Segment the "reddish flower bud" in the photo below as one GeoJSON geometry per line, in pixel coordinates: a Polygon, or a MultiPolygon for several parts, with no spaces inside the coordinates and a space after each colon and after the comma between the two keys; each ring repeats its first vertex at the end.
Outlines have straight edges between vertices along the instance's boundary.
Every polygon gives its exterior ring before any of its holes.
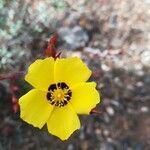
{"type": "Polygon", "coordinates": [[[58,35],[56,34],[52,35],[52,37],[50,39],[49,44],[56,46],[57,44],[58,39],[58,35]]]}
{"type": "Polygon", "coordinates": [[[58,36],[59,35],[56,34],[52,35],[52,36],[49,41],[47,48],[45,51],[46,56],[56,58],[56,48],[58,36]]]}
{"type": "Polygon", "coordinates": [[[56,52],[55,46],[53,45],[48,45],[48,47],[45,51],[46,56],[55,58],[56,52]]]}

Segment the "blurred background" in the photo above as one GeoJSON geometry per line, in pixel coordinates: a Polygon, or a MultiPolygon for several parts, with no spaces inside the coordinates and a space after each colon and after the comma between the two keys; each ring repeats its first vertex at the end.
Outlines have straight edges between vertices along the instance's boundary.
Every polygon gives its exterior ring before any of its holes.
{"type": "Polygon", "coordinates": [[[92,150],[150,150],[150,115],[149,111],[150,101],[150,37],[150,0],[0,0],[0,75],[1,79],[0,84],[0,150],[92,150]],[[70,139],[64,142],[53,136],[48,133],[46,128],[39,130],[22,121],[19,117],[19,111],[16,103],[19,97],[32,88],[24,81],[23,76],[18,75],[7,80],[1,80],[12,75],[14,72],[25,71],[30,63],[32,63],[35,59],[44,57],[44,50],[50,37],[54,33],[58,33],[59,37],[57,50],[62,52],[62,57],[74,56],[78,56],[84,60],[93,72],[91,79],[97,82],[97,87],[101,94],[101,104],[98,104],[97,109],[101,114],[86,116],[80,116],[82,127],[72,135],[70,139]]]}

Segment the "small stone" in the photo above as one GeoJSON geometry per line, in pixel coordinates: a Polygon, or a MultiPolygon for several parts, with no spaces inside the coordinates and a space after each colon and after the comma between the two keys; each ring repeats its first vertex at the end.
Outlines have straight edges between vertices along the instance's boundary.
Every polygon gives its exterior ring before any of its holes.
{"type": "Polygon", "coordinates": [[[144,112],[145,113],[149,111],[149,108],[145,106],[142,106],[141,108],[141,112],[144,112]]]}
{"type": "Polygon", "coordinates": [[[109,135],[109,131],[108,130],[104,130],[103,133],[106,137],[107,136],[109,135]]]}
{"type": "Polygon", "coordinates": [[[110,71],[110,67],[109,67],[105,64],[101,64],[101,68],[105,71],[110,71]]]}
{"type": "Polygon", "coordinates": [[[115,113],[113,108],[109,106],[106,108],[107,113],[111,116],[115,115],[113,114],[115,113]]]}
{"type": "Polygon", "coordinates": [[[67,150],[73,150],[74,148],[73,144],[69,144],[67,150]]]}
{"type": "Polygon", "coordinates": [[[96,134],[100,135],[102,132],[98,127],[95,131],[96,134]]]}

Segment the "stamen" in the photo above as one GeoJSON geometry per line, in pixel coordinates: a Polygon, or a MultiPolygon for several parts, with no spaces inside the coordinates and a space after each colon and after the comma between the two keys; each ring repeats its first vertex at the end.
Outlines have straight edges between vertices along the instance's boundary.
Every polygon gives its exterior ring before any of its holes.
{"type": "Polygon", "coordinates": [[[63,106],[64,106],[64,104],[62,100],[60,103],[60,107],[63,106]]]}
{"type": "Polygon", "coordinates": [[[59,101],[56,101],[55,106],[58,106],[59,105],[59,101]]]}

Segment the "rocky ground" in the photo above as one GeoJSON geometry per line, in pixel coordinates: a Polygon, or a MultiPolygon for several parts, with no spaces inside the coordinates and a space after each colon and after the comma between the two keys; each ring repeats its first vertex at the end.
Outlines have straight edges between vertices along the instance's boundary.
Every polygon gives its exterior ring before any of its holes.
{"type": "MultiPolygon", "coordinates": [[[[42,58],[44,49],[49,38],[52,34],[57,32],[59,36],[58,47],[58,51],[62,51],[62,57],[75,56],[81,57],[88,65],[93,72],[91,79],[97,82],[97,88],[101,95],[101,102],[97,107],[101,114],[86,116],[80,116],[82,124],[81,129],[73,134],[70,139],[64,142],[47,133],[46,128],[39,130],[23,122],[19,117],[19,112],[13,113],[12,94],[10,90],[11,81],[7,80],[0,80],[0,150],[52,150],[105,150],[150,150],[150,115],[149,111],[150,101],[150,74],[149,70],[150,66],[150,55],[149,28],[150,24],[149,17],[149,13],[150,4],[149,0],[130,0],[83,0],[77,1],[73,0],[63,1],[52,0],[48,1],[36,0],[32,1],[26,0],[18,0],[14,1],[8,0],[5,1],[1,0],[0,5],[0,76],[20,70],[26,70],[29,64],[37,58],[42,58]]],[[[25,83],[22,76],[17,76],[15,83],[19,89],[16,90],[16,97],[18,98],[29,90],[31,87],[25,83]]]]}

